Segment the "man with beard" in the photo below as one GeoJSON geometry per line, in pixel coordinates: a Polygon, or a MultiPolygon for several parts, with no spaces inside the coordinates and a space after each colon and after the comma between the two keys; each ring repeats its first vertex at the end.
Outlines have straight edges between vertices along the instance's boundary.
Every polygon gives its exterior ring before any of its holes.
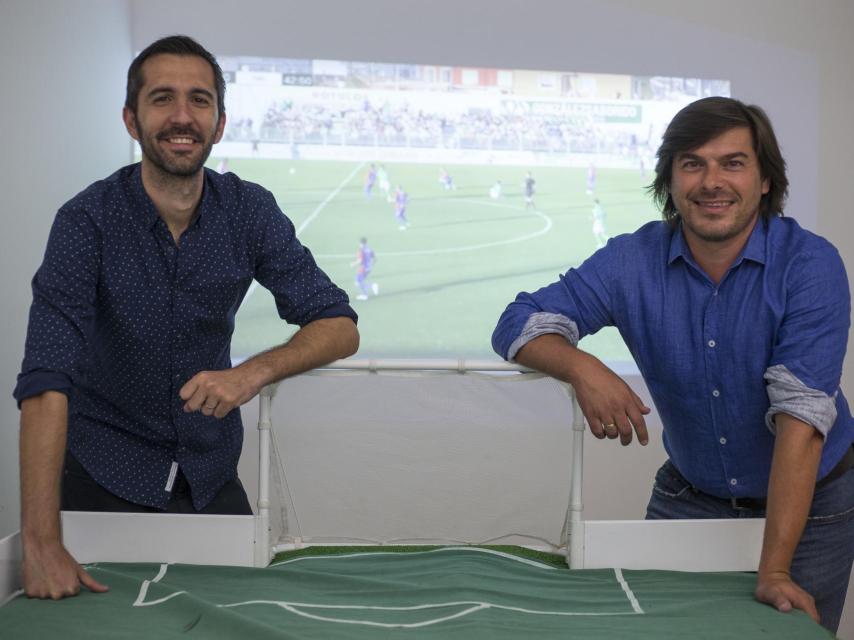
{"type": "Polygon", "coordinates": [[[503,356],[572,384],[593,436],[631,442],[633,429],[642,445],[649,441],[644,416],[650,411],[628,385],[599,360],[575,347],[579,339],[607,326],[617,326],[636,362],[661,415],[668,460],[658,472],[647,512],[647,519],[767,517],[755,597],[783,611],[800,608],[833,631],[838,627],[854,555],[854,421],[839,386],[850,321],[849,287],[842,262],[834,246],[782,215],[788,184],[786,168],[770,123],[761,108],[717,96],[692,103],[677,114],[664,134],[651,191],[664,213],[664,221],[648,223],[632,234],[619,236],[553,284],[531,294],[522,292],[504,311],[493,336],[493,346],[503,356]]]}
{"type": "Polygon", "coordinates": [[[213,144],[220,140],[225,124],[223,75],[213,55],[187,36],[172,36],[153,43],[130,66],[123,117],[128,133],[142,145],[142,160],[89,187],[62,207],[54,221],[43,263],[35,276],[25,356],[15,393],[22,410],[20,451],[24,590],[28,596],[57,599],[78,593],[81,583],[93,591],[106,591],[76,563],[61,542],[59,509],[76,510],[252,514],[236,470],[244,433],[238,407],[253,398],[265,385],[354,353],[359,343],[354,313],[345,294],[320,270],[269,192],[236,176],[203,169],[213,144]],[[301,327],[290,341],[232,367],[229,350],[235,314],[254,278],[272,292],[281,318],[301,327]]]}

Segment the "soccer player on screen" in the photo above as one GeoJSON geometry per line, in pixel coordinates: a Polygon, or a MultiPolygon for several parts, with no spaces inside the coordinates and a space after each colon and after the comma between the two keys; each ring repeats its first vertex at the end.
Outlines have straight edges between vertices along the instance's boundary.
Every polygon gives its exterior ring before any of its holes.
{"type": "Polygon", "coordinates": [[[374,163],[371,163],[368,170],[365,178],[364,189],[364,194],[366,199],[372,198],[372,190],[376,182],[377,178],[377,171],[374,163]]]}
{"type": "Polygon", "coordinates": [[[378,296],[379,286],[376,282],[369,283],[368,278],[376,261],[376,256],[374,251],[368,244],[366,238],[361,237],[356,259],[350,266],[356,266],[357,270],[355,282],[361,293],[357,297],[358,300],[367,300],[370,292],[378,296]]]}
{"type": "Polygon", "coordinates": [[[530,171],[527,174],[523,184],[524,195],[526,206],[526,210],[530,208],[535,208],[534,199],[536,181],[533,177],[530,171]]]}
{"type": "Polygon", "coordinates": [[[594,206],[592,212],[592,232],[596,243],[597,249],[604,247],[608,239],[606,228],[606,213],[598,198],[594,200],[594,206]]]}
{"type": "Polygon", "coordinates": [[[398,222],[399,228],[402,231],[407,229],[409,223],[406,214],[406,210],[409,197],[400,184],[396,189],[394,201],[395,213],[395,217],[398,222]]]}
{"type": "Polygon", "coordinates": [[[390,180],[387,171],[382,163],[377,170],[377,179],[379,188],[385,195],[386,202],[392,202],[390,180]]]}
{"type": "Polygon", "coordinates": [[[593,162],[590,162],[588,168],[586,182],[586,195],[593,195],[595,191],[596,185],[597,174],[596,167],[593,162]]]}

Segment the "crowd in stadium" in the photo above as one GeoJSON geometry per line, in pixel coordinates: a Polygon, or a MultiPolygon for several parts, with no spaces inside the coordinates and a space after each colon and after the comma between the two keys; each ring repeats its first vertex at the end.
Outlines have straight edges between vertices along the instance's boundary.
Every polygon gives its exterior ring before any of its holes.
{"type": "Polygon", "coordinates": [[[407,104],[377,106],[367,101],[350,108],[333,108],[325,104],[308,102],[297,104],[287,101],[268,108],[258,132],[253,130],[251,119],[241,118],[228,128],[225,139],[236,141],[261,140],[271,142],[306,144],[343,144],[359,146],[390,146],[583,153],[603,153],[635,156],[639,153],[638,144],[646,144],[628,130],[599,125],[587,117],[569,117],[563,114],[511,113],[485,108],[473,108],[456,115],[416,109],[407,104]]]}

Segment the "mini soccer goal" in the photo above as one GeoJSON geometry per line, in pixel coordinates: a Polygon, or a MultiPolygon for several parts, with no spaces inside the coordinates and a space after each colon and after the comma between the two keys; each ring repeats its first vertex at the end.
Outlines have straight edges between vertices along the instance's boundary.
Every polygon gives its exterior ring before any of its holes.
{"type": "MultiPolygon", "coordinates": [[[[583,519],[584,420],[571,388],[551,378],[496,361],[346,360],[265,388],[259,398],[258,445],[258,500],[254,516],[229,516],[63,512],[64,543],[80,562],[156,562],[265,567],[276,552],[311,545],[449,545],[517,544],[565,554],[570,568],[668,569],[690,571],[756,570],[761,547],[763,520],[595,521],[583,519]]],[[[0,543],[0,593],[12,593],[18,584],[19,542],[16,533],[0,543]]]]}

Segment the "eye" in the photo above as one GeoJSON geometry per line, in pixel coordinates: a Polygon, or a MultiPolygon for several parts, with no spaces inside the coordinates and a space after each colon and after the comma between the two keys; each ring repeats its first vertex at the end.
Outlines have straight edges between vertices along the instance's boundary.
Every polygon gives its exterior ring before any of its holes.
{"type": "Polygon", "coordinates": [[[194,103],[200,106],[208,106],[211,102],[209,98],[205,96],[201,95],[197,95],[193,97],[194,103]]]}
{"type": "Polygon", "coordinates": [[[160,94],[155,96],[152,100],[153,104],[163,104],[167,103],[170,99],[170,96],[169,96],[165,94],[160,94]]]}
{"type": "Polygon", "coordinates": [[[691,170],[700,167],[700,162],[696,160],[691,159],[689,160],[683,160],[680,167],[684,170],[691,170]]]}
{"type": "Polygon", "coordinates": [[[734,159],[727,162],[727,166],[733,168],[740,168],[744,166],[744,162],[741,160],[739,160],[734,159]]]}

